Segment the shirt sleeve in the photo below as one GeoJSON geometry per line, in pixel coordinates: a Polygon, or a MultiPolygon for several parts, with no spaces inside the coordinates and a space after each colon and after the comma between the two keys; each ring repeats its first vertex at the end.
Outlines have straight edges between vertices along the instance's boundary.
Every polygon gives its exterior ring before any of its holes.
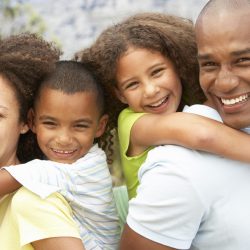
{"type": "Polygon", "coordinates": [[[38,240],[55,237],[71,237],[80,238],[79,230],[75,222],[72,217],[72,211],[70,207],[63,197],[59,193],[55,193],[44,199],[42,199],[22,186],[15,194],[12,199],[11,204],[6,213],[5,224],[0,226],[1,232],[3,239],[0,245],[4,244],[5,248],[2,249],[14,249],[9,247],[13,245],[13,239],[20,241],[19,245],[24,246],[38,240]]]}
{"type": "Polygon", "coordinates": [[[51,194],[55,192],[60,191],[60,184],[59,180],[61,179],[62,171],[60,171],[63,167],[54,162],[45,160],[34,160],[24,164],[9,166],[3,168],[7,171],[23,186],[25,187],[42,198],[48,197],[51,194]]]}
{"type": "Polygon", "coordinates": [[[129,202],[129,213],[127,219],[128,225],[135,231],[143,236],[161,244],[178,249],[189,249],[201,223],[204,212],[204,207],[203,203],[185,174],[185,171],[175,162],[168,161],[165,150],[154,149],[150,152],[148,158],[153,161],[148,161],[141,167],[139,175],[140,184],[137,190],[137,196],[129,202]],[[157,161],[152,160],[157,156],[157,161]]]}

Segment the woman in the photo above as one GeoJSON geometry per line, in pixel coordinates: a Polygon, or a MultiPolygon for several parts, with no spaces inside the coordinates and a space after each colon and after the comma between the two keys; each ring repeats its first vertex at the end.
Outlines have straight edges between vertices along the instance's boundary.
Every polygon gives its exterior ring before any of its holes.
{"type": "MultiPolygon", "coordinates": [[[[41,154],[37,147],[32,135],[28,130],[27,121],[27,114],[33,100],[34,95],[39,83],[53,68],[60,55],[59,51],[51,44],[45,41],[33,34],[22,34],[4,39],[0,41],[0,138],[1,143],[0,154],[0,168],[7,165],[12,165],[27,161],[36,158],[40,158],[41,154]]],[[[45,250],[60,249],[64,250],[73,249],[80,250],[84,249],[78,230],[72,218],[72,213],[69,206],[62,196],[56,193],[50,196],[48,199],[42,200],[37,196],[23,188],[14,193],[0,198],[0,249],[26,250],[28,249],[45,250]]]]}

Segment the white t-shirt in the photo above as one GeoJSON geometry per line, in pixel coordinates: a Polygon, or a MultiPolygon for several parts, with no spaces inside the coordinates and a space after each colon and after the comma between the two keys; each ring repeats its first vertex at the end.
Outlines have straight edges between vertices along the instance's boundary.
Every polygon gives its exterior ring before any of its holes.
{"type": "MultiPolygon", "coordinates": [[[[147,238],[167,246],[179,249],[224,250],[250,250],[250,165],[231,160],[204,152],[192,150],[183,147],[170,145],[157,147],[149,152],[147,159],[140,169],[139,174],[140,185],[137,190],[137,197],[131,200],[129,204],[129,213],[127,219],[127,223],[133,230],[147,238]]],[[[193,105],[188,111],[219,120],[221,120],[219,115],[216,110],[202,105],[193,105]]]]}
{"type": "Polygon", "coordinates": [[[120,231],[119,222],[112,191],[112,179],[106,161],[106,154],[95,144],[84,157],[71,164],[67,164],[44,160],[34,160],[24,164],[7,167],[5,169],[19,182],[25,187],[41,197],[44,198],[55,192],[61,193],[69,203],[72,209],[74,218],[78,224],[80,229],[80,234],[86,249],[117,249],[119,240],[120,231]]]}

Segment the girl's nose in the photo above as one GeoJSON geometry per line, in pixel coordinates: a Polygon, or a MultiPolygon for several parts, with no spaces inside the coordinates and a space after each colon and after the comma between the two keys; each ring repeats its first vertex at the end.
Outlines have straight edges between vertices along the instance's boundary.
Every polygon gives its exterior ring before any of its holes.
{"type": "Polygon", "coordinates": [[[153,83],[151,82],[149,82],[145,84],[144,87],[144,96],[148,98],[148,97],[152,97],[153,96],[159,92],[159,87],[153,83]]]}
{"type": "Polygon", "coordinates": [[[58,135],[57,139],[57,143],[61,145],[67,145],[71,144],[72,140],[72,138],[69,131],[66,130],[62,130],[58,135]]]}

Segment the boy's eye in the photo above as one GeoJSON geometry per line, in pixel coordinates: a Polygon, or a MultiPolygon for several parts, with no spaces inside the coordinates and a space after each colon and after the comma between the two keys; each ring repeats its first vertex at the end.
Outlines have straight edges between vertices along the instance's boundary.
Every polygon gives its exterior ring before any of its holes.
{"type": "Polygon", "coordinates": [[[88,128],[90,126],[86,124],[76,124],[74,127],[82,129],[88,128]]]}
{"type": "Polygon", "coordinates": [[[57,124],[55,122],[49,121],[43,121],[42,124],[48,127],[55,127],[57,124]]]}

